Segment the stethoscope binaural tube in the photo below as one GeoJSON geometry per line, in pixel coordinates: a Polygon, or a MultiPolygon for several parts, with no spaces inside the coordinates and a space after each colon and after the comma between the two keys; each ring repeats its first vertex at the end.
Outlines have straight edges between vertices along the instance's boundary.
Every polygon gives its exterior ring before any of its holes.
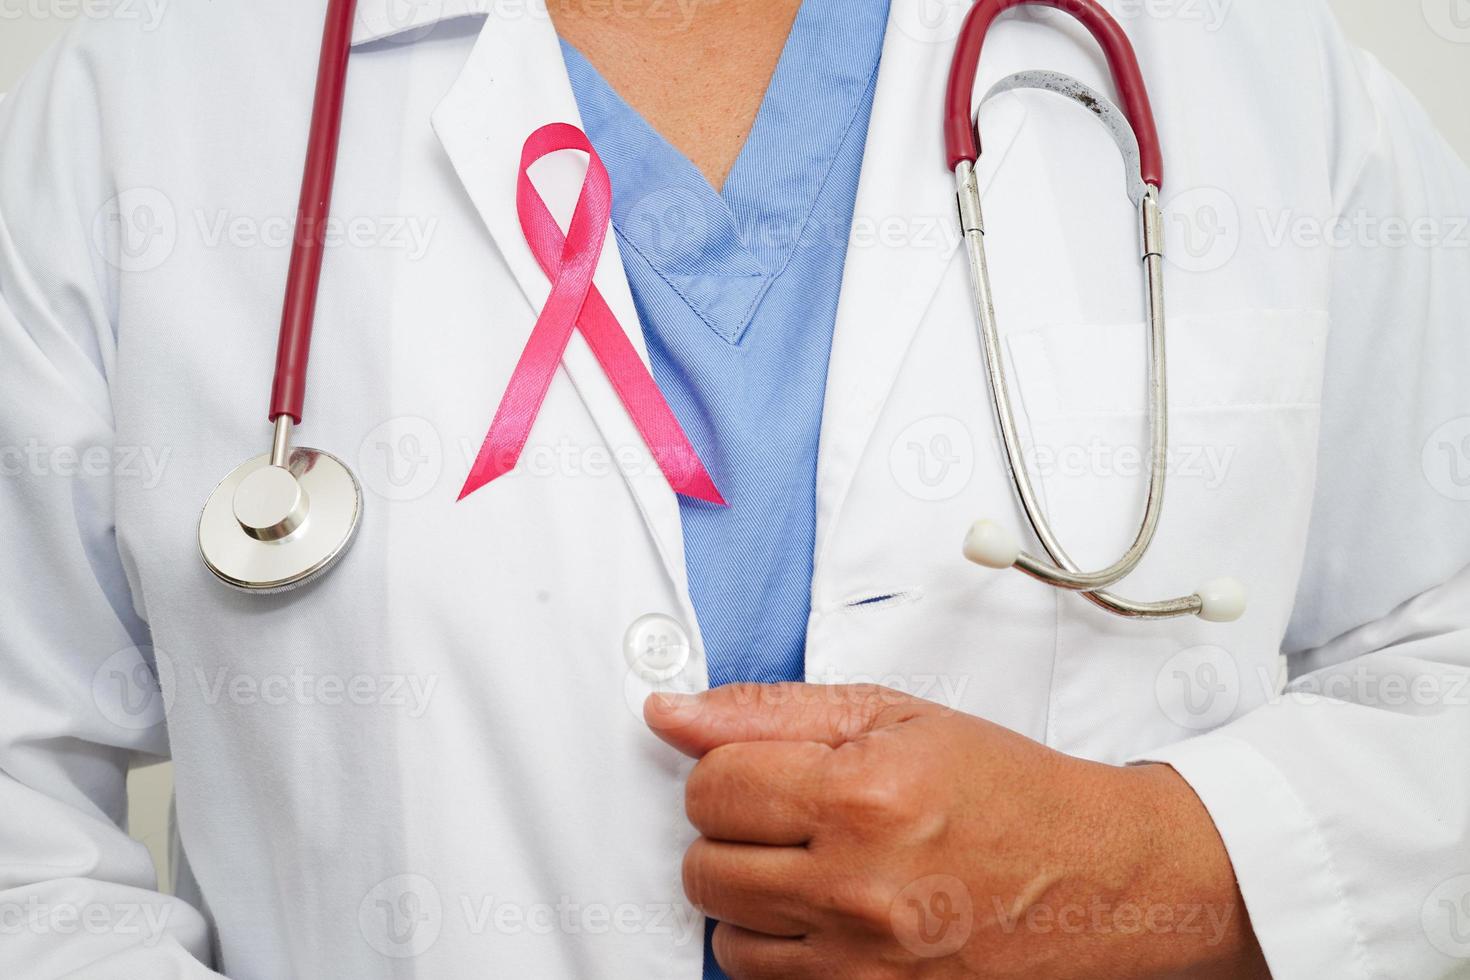
{"type": "Polygon", "coordinates": [[[991,398],[1006,462],[1022,509],[1049,561],[1022,551],[1014,536],[993,521],[979,521],[969,530],[963,550],[968,559],[991,568],[1015,568],[1055,588],[1077,591],[1106,611],[1130,618],[1168,618],[1190,614],[1217,623],[1235,620],[1245,611],[1245,589],[1233,579],[1214,579],[1191,595],[1155,602],[1138,602],[1104,591],[1136,568],[1152,542],[1161,515],[1167,466],[1168,421],[1163,282],[1163,238],[1158,193],[1162,179],[1162,159],[1156,127],[1136,56],[1120,25],[1093,0],[978,0],[965,20],[949,75],[944,124],[948,162],[955,175],[959,216],[969,261],[975,313],[980,331],[991,398]],[[1119,559],[1100,571],[1084,572],[1066,554],[1041,507],[1024,462],[1003,361],[985,253],[985,231],[975,167],[980,152],[978,108],[970,109],[979,56],[988,29],[1001,12],[1030,2],[1065,10],[1083,23],[1102,46],[1125,108],[1121,111],[1098,92],[1063,74],[1045,71],[1022,72],[1000,81],[986,97],[1022,87],[1050,91],[1080,103],[1108,128],[1124,157],[1130,197],[1139,209],[1143,266],[1147,298],[1150,348],[1149,392],[1150,466],[1144,513],[1134,540],[1119,559]]]}
{"type": "Polygon", "coordinates": [[[341,460],[323,451],[289,445],[292,427],[302,421],[308,362],[338,151],[356,0],[329,0],[324,26],[294,240],[287,278],[268,418],[274,425],[270,452],[246,461],[225,477],[213,490],[200,517],[199,550],[209,570],[226,585],[250,593],[276,593],[300,586],[328,570],[349,549],[361,520],[362,496],[358,480],[341,460]]]}
{"type": "Polygon", "coordinates": [[[1027,5],[1045,6],[1065,11],[1082,23],[1097,41],[1107,60],[1124,112],[1137,138],[1140,156],[1140,174],[1144,182],[1161,189],[1163,173],[1162,151],[1151,106],[1136,54],[1120,24],[1094,0],[976,0],[963,22],[952,58],[946,89],[943,123],[948,167],[953,171],[962,161],[977,162],[981,149],[978,126],[972,114],[972,101],[983,45],[995,18],[1009,9],[1027,5]]]}

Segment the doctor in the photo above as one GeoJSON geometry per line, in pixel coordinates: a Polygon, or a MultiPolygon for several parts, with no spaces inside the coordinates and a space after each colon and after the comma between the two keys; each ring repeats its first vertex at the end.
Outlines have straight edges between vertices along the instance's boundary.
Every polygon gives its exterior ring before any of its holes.
{"type": "MultiPolygon", "coordinates": [[[[182,1],[146,27],[121,5],[75,29],[0,106],[0,664],[0,974],[9,977],[887,977],[1451,977],[1470,973],[1470,256],[1470,176],[1394,80],[1343,41],[1321,0],[1241,4],[1210,20],[1194,5],[1115,6],[1143,64],[1166,154],[1172,482],[1155,545],[1124,585],[1145,598],[1228,573],[1250,584],[1250,609],[1237,623],[1123,621],[1023,576],[967,564],[958,540],[978,515],[1018,522],[988,403],[938,116],[962,5],[900,0],[753,0],[715,4],[360,0],[302,438],[351,462],[364,484],[361,534],[332,575],[276,597],[228,591],[197,560],[197,507],[220,477],[268,438],[265,410],[324,3],[182,1]],[[550,121],[584,129],[612,178],[612,225],[594,280],[729,506],[676,496],[582,335],[572,336],[515,471],[455,501],[550,288],[516,216],[521,146],[550,121]],[[126,835],[125,772],[136,760],[174,759],[178,881],[160,891],[145,850],[126,835]]],[[[1143,482],[1145,348],[1133,219],[1108,136],[1066,101],[1012,92],[986,103],[980,168],[998,309],[1032,473],[1075,559],[1102,565],[1127,546],[1143,482]]],[[[1112,91],[1091,38],[1051,11],[1005,15],[988,41],[976,95],[1017,69],[1055,68],[1112,91]]],[[[564,224],[588,169],[585,155],[565,151],[532,168],[534,186],[564,224]]]]}

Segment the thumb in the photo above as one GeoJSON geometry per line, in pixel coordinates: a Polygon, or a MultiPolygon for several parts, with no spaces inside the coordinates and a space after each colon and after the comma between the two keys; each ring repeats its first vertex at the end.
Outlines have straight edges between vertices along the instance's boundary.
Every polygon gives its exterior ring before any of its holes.
{"type": "Polygon", "coordinates": [[[759,741],[815,741],[835,747],[873,730],[903,721],[929,708],[931,704],[889,688],[873,685],[778,684],[734,684],[697,694],[653,693],[644,703],[645,722],[664,741],[695,759],[724,744],[759,741]]]}

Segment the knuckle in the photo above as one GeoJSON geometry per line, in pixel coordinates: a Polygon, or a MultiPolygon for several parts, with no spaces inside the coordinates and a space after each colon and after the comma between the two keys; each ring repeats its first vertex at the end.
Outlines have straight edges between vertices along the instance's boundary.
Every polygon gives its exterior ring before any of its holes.
{"type": "Polygon", "coordinates": [[[706,852],[702,841],[697,841],[686,851],[681,868],[681,878],[685,894],[692,905],[704,911],[711,897],[711,873],[705,856],[706,852]]]}
{"type": "Polygon", "coordinates": [[[904,773],[891,767],[858,767],[841,769],[834,773],[829,785],[828,804],[832,814],[839,822],[854,828],[873,828],[886,831],[912,823],[918,816],[918,794],[913,791],[904,773]]]}
{"type": "Polygon", "coordinates": [[[695,765],[686,781],[685,788],[685,807],[686,815],[695,826],[699,825],[700,816],[707,810],[712,791],[713,775],[707,763],[709,756],[695,765]]]}
{"type": "Polygon", "coordinates": [[[850,687],[851,699],[854,703],[870,710],[887,707],[907,697],[896,689],[872,683],[863,683],[850,687]]]}
{"type": "Polygon", "coordinates": [[[829,908],[848,925],[868,934],[882,936],[891,932],[891,894],[889,890],[871,877],[859,875],[851,877],[836,883],[829,889],[829,908]]]}
{"type": "Polygon", "coordinates": [[[697,829],[702,827],[717,813],[727,795],[729,762],[738,745],[731,744],[717,747],[708,753],[693,767],[685,785],[685,806],[686,816],[697,829]]]}
{"type": "Polygon", "coordinates": [[[732,980],[799,980],[820,975],[806,940],[789,940],[777,944],[757,941],[750,935],[733,928],[726,923],[719,923],[715,928],[712,939],[712,946],[716,961],[732,980]]]}
{"type": "Polygon", "coordinates": [[[883,707],[883,688],[874,685],[865,684],[841,687],[825,688],[823,696],[827,700],[826,711],[833,738],[841,738],[851,733],[864,731],[883,707]]]}

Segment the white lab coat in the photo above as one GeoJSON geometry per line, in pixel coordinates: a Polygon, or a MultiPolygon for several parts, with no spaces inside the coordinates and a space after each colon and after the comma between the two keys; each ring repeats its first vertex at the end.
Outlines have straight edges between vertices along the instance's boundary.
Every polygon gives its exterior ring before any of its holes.
{"type": "MultiPolygon", "coordinates": [[[[339,454],[361,473],[367,502],[360,538],[340,567],[312,586],[274,598],[237,595],[213,581],[196,554],[197,513],[216,480],[269,442],[264,418],[323,0],[183,1],[153,20],[135,3],[80,25],[0,106],[0,622],[0,910],[0,974],[10,977],[398,977],[699,978],[702,922],[680,892],[685,761],[646,731],[638,710],[653,683],[624,656],[629,626],[649,613],[669,617],[689,638],[688,664],[663,686],[702,688],[706,667],[686,585],[677,503],[580,337],[573,338],[518,472],[456,504],[455,497],[548,287],[518,229],[513,192],[521,142],[540,123],[578,118],[550,22],[529,3],[361,1],[334,213],[343,226],[326,262],[302,442],[339,454]],[[144,756],[172,756],[184,876],[176,899],[157,893],[147,853],[123,832],[126,766],[144,756]]],[[[1227,573],[1250,584],[1250,611],[1236,624],[1122,622],[1026,578],[967,565],[959,542],[977,516],[1018,522],[989,414],[938,120],[958,6],[893,0],[830,370],[821,442],[808,679],[882,682],[994,720],[1068,753],[1109,761],[1168,760],[1194,785],[1221,829],[1272,971],[1281,979],[1466,976],[1470,968],[1470,486],[1470,235],[1470,177],[1398,84],[1341,38],[1320,0],[1250,0],[1212,21],[1202,4],[1119,8],[1148,77],[1166,151],[1173,473],[1157,543],[1120,592],[1158,599],[1227,573]]],[[[985,108],[983,178],[994,284],[1025,435],[1047,505],[1075,558],[1101,564],[1124,546],[1140,508],[1145,363],[1135,221],[1107,134],[1067,102],[1037,93],[1002,96],[985,108]]],[[[1007,16],[987,44],[980,89],[1018,68],[1056,67],[1110,91],[1091,42],[1057,13],[1007,16]]],[[[636,345],[642,335],[611,237],[596,280],[636,345]]],[[[537,167],[541,192],[565,214],[581,175],[572,153],[537,167]]]]}

